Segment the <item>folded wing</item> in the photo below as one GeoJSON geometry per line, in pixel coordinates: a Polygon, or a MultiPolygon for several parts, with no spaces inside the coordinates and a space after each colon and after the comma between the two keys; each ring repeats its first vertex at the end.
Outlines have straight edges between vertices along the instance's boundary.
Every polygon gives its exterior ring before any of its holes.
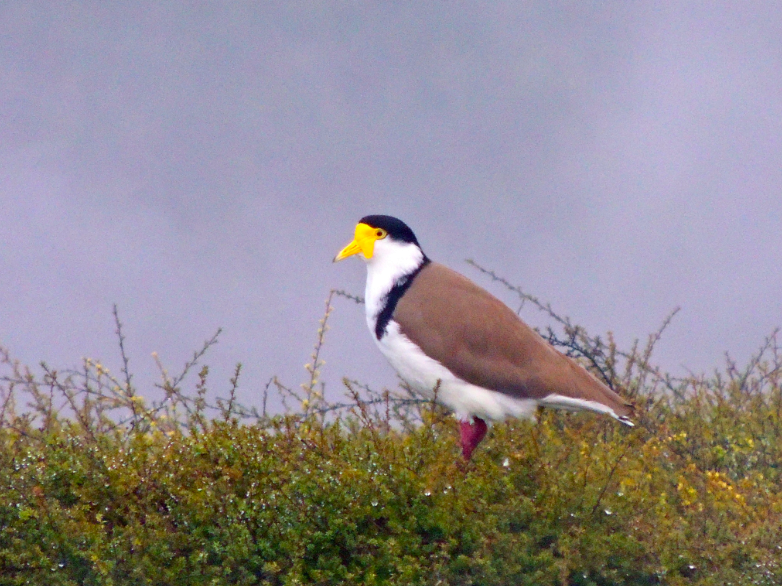
{"type": "Polygon", "coordinates": [[[401,331],[425,352],[460,378],[474,385],[518,398],[542,400],[555,396],[581,401],[596,402],[611,409],[622,419],[632,415],[632,405],[602,383],[576,362],[557,351],[502,302],[461,275],[442,265],[432,262],[420,271],[412,285],[398,303],[393,316],[401,331]]]}

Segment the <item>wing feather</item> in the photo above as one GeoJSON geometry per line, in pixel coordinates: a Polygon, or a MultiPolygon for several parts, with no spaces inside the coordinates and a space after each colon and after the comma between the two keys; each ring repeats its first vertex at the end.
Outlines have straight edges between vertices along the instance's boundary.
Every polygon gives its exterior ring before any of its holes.
{"type": "Polygon", "coordinates": [[[400,325],[400,330],[428,355],[442,364],[460,378],[472,384],[519,398],[543,399],[552,394],[575,399],[598,402],[611,408],[620,416],[632,415],[632,406],[574,361],[557,351],[502,302],[463,276],[442,265],[433,262],[422,269],[406,293],[398,302],[393,318],[400,325]]]}

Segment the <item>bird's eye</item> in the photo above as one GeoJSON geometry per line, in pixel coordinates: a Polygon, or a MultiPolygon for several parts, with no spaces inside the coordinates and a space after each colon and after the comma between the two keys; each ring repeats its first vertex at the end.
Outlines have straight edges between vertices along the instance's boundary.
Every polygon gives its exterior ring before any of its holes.
{"type": "Polygon", "coordinates": [[[385,237],[387,234],[388,233],[384,230],[382,229],[377,229],[375,233],[377,239],[381,239],[385,237]]]}

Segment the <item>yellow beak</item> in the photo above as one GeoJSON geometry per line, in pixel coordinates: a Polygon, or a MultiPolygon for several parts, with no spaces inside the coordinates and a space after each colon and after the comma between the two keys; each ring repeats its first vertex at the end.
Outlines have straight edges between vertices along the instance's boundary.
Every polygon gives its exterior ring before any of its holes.
{"type": "Polygon", "coordinates": [[[356,226],[354,239],[335,256],[333,263],[348,257],[362,252],[366,259],[371,259],[373,255],[375,242],[377,239],[377,230],[366,224],[360,223],[356,226]]]}

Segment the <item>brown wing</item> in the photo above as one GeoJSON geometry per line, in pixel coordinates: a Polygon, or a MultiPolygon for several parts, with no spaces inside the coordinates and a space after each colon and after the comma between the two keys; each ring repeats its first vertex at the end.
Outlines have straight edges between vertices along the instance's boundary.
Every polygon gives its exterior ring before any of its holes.
{"type": "Polygon", "coordinates": [[[418,275],[409,289],[399,301],[393,316],[402,331],[428,355],[438,361],[460,378],[472,384],[519,398],[541,399],[553,394],[582,400],[595,401],[610,407],[620,416],[632,415],[632,406],[571,359],[558,352],[503,303],[465,277],[437,263],[430,263],[418,275]]]}

